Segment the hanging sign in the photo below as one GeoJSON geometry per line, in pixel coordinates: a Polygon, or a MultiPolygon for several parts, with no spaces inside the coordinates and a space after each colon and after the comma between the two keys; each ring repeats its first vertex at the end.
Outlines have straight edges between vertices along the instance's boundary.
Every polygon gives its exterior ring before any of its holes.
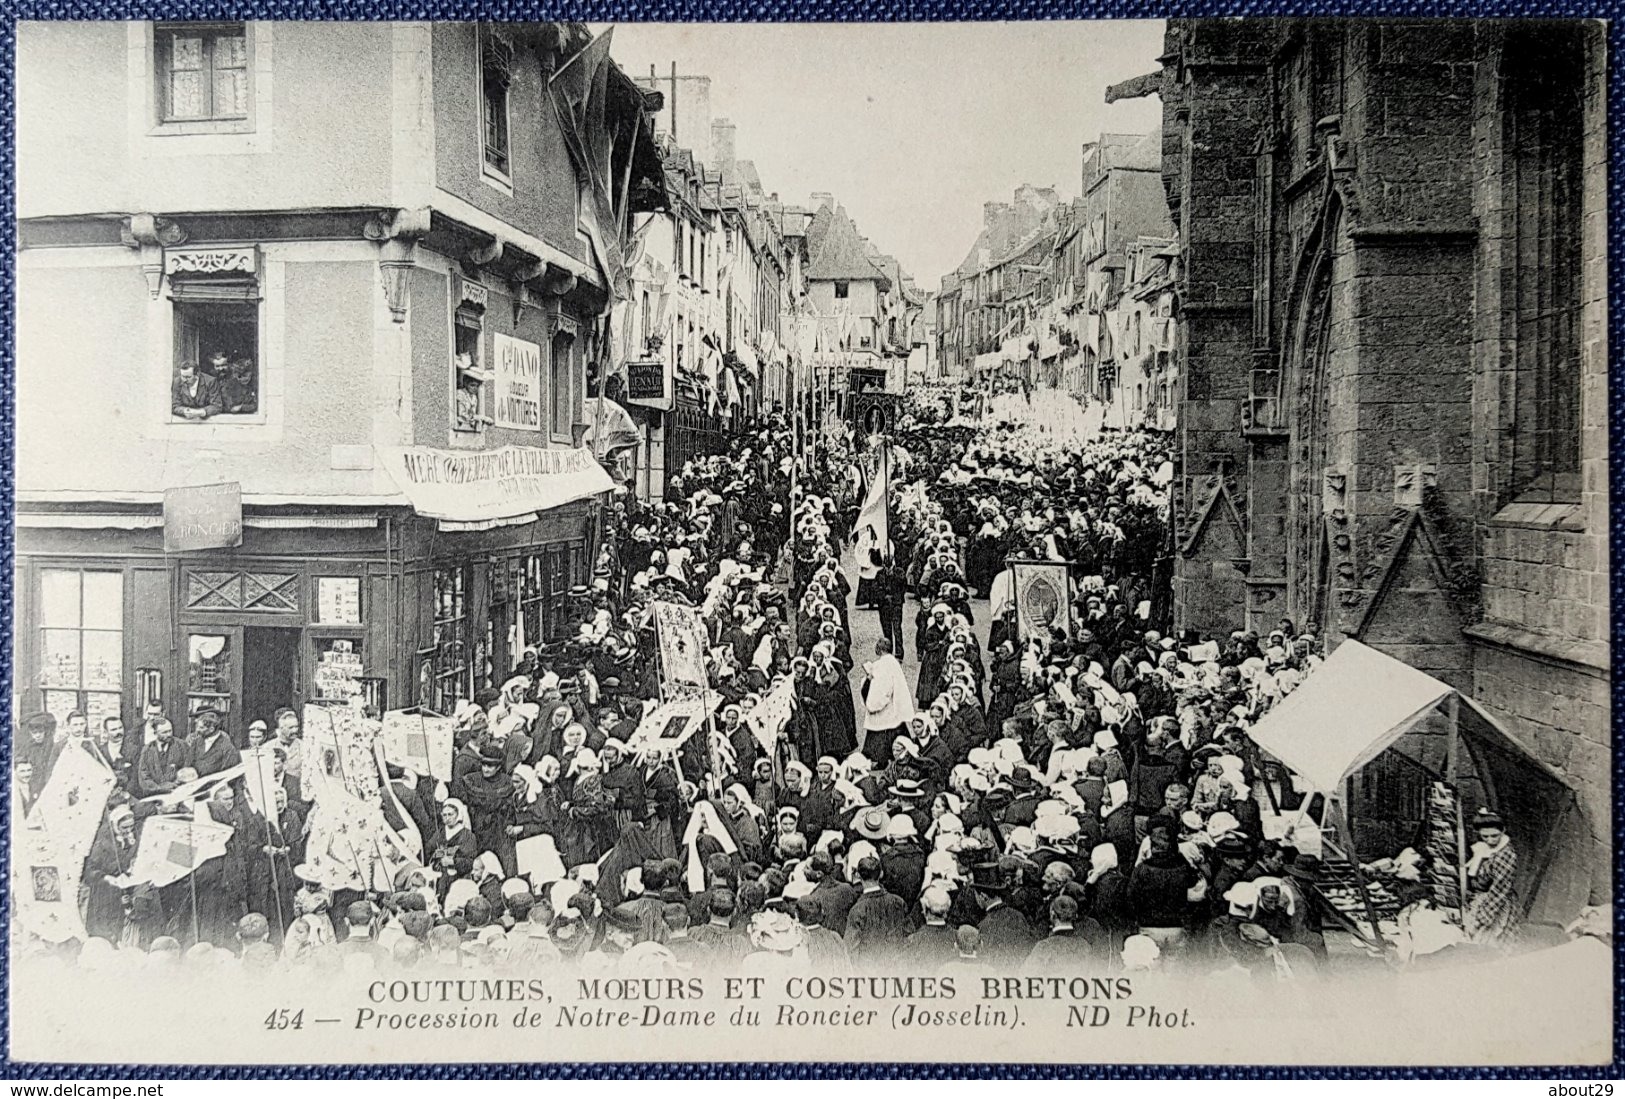
{"type": "Polygon", "coordinates": [[[168,488],[164,494],[164,552],[187,552],[242,546],[243,532],[241,486],[236,482],[209,485],[168,488]]]}

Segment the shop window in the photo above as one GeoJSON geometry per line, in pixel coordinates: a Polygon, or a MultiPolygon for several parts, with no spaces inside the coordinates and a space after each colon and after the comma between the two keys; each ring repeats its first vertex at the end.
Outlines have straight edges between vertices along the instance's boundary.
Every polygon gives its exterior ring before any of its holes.
{"type": "Polygon", "coordinates": [[[361,639],[340,637],[335,638],[320,638],[315,641],[316,662],[313,676],[314,696],[316,700],[347,700],[363,685],[363,647],[361,639]]]}
{"type": "Polygon", "coordinates": [[[486,170],[506,180],[510,174],[510,97],[514,60],[513,45],[490,27],[482,27],[479,34],[480,52],[482,139],[483,162],[486,170]]]}
{"type": "Polygon", "coordinates": [[[520,560],[518,593],[519,609],[518,619],[520,627],[519,648],[536,647],[546,643],[549,638],[546,628],[545,605],[546,589],[543,559],[541,555],[526,555],[520,560]]]}
{"type": "Polygon", "coordinates": [[[454,313],[453,382],[454,392],[453,429],[459,431],[478,431],[490,423],[491,375],[486,356],[483,323],[487,299],[486,287],[463,279],[454,313]]]}
{"type": "Polygon", "coordinates": [[[240,131],[250,118],[252,68],[246,24],[239,23],[158,23],[153,30],[157,90],[158,118],[161,125],[191,132],[240,131]]]}
{"type": "Polygon", "coordinates": [[[575,412],[573,380],[574,374],[574,340],[571,334],[561,331],[552,339],[549,387],[551,436],[555,442],[572,442],[572,429],[575,419],[575,412]]]}
{"type": "Polygon", "coordinates": [[[232,635],[228,632],[215,633],[193,633],[188,636],[187,659],[187,682],[188,714],[192,715],[207,709],[217,710],[223,717],[229,714],[234,693],[233,671],[236,658],[232,635]]]}
{"type": "Polygon", "coordinates": [[[84,571],[73,569],[42,569],[40,575],[41,664],[40,677],[44,707],[61,721],[70,711],[84,711],[93,728],[106,716],[121,716],[123,656],[123,573],[115,571],[84,571]]]}
{"type": "Polygon", "coordinates": [[[439,713],[452,714],[457,699],[470,697],[472,668],[468,643],[469,595],[469,570],[465,565],[433,570],[433,622],[431,638],[432,698],[420,701],[439,713]]]}
{"type": "Polygon", "coordinates": [[[571,552],[567,547],[548,551],[548,583],[547,600],[549,625],[548,632],[550,639],[556,639],[564,635],[568,625],[569,599],[572,570],[571,552]]]}

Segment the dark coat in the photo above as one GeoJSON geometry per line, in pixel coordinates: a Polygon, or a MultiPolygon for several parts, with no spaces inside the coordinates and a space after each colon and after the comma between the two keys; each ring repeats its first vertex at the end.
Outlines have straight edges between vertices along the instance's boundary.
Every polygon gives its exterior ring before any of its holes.
{"type": "Polygon", "coordinates": [[[859,895],[849,912],[845,936],[849,954],[854,964],[882,961],[893,955],[904,940],[908,926],[907,907],[903,899],[882,889],[859,895]]]}
{"type": "Polygon", "coordinates": [[[1159,856],[1152,856],[1135,867],[1130,875],[1128,889],[1129,910],[1138,927],[1171,928],[1183,927],[1189,907],[1187,892],[1196,882],[1199,873],[1175,850],[1159,856]]]}
{"type": "Polygon", "coordinates": [[[1008,904],[996,904],[984,915],[979,927],[982,943],[979,957],[984,958],[995,969],[1010,970],[1019,967],[1029,954],[1038,937],[1030,921],[1022,912],[1008,904]]]}

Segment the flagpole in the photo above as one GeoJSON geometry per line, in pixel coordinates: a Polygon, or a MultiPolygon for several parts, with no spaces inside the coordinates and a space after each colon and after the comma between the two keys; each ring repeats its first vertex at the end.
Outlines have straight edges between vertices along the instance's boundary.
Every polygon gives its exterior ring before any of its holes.
{"type": "Polygon", "coordinates": [[[200,941],[199,930],[198,904],[195,875],[198,866],[194,827],[196,803],[187,818],[188,828],[188,844],[191,866],[187,875],[191,905],[192,942],[194,946],[200,941]]]}
{"type": "MultiPolygon", "coordinates": [[[[269,809],[267,816],[268,832],[268,846],[275,848],[280,845],[270,842],[274,833],[279,838],[281,833],[277,809],[273,800],[268,802],[264,782],[264,772],[261,764],[261,749],[256,749],[255,770],[260,793],[260,803],[262,810],[269,809]]],[[[278,940],[286,928],[285,914],[281,903],[279,882],[276,865],[277,857],[273,850],[269,854],[273,897],[278,917],[278,940]]]]}

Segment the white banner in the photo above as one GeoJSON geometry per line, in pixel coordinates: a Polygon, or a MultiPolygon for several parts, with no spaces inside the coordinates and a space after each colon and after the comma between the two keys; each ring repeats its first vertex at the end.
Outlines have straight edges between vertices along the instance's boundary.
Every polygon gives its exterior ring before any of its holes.
{"type": "Polygon", "coordinates": [[[382,718],[382,740],[386,759],[395,764],[412,769],[420,774],[427,773],[439,781],[448,783],[452,780],[453,718],[426,715],[419,712],[389,711],[382,718]]]}
{"type": "Polygon", "coordinates": [[[705,661],[707,643],[705,631],[698,609],[669,602],[655,602],[654,608],[661,658],[662,673],[668,686],[679,685],[709,687],[705,661]]]}
{"type": "Polygon", "coordinates": [[[542,368],[541,349],[538,345],[498,333],[493,335],[494,424],[499,427],[536,431],[542,430],[542,368]]]}
{"type": "Polygon", "coordinates": [[[1019,636],[1024,643],[1034,631],[1042,631],[1047,627],[1059,631],[1070,631],[1071,618],[1069,570],[1065,562],[1011,562],[1013,571],[1019,636]]]}
{"type": "Polygon", "coordinates": [[[455,522],[511,520],[614,489],[614,482],[586,448],[550,448],[510,446],[491,451],[459,452],[423,447],[379,447],[375,448],[384,467],[420,515],[455,522]]]}

